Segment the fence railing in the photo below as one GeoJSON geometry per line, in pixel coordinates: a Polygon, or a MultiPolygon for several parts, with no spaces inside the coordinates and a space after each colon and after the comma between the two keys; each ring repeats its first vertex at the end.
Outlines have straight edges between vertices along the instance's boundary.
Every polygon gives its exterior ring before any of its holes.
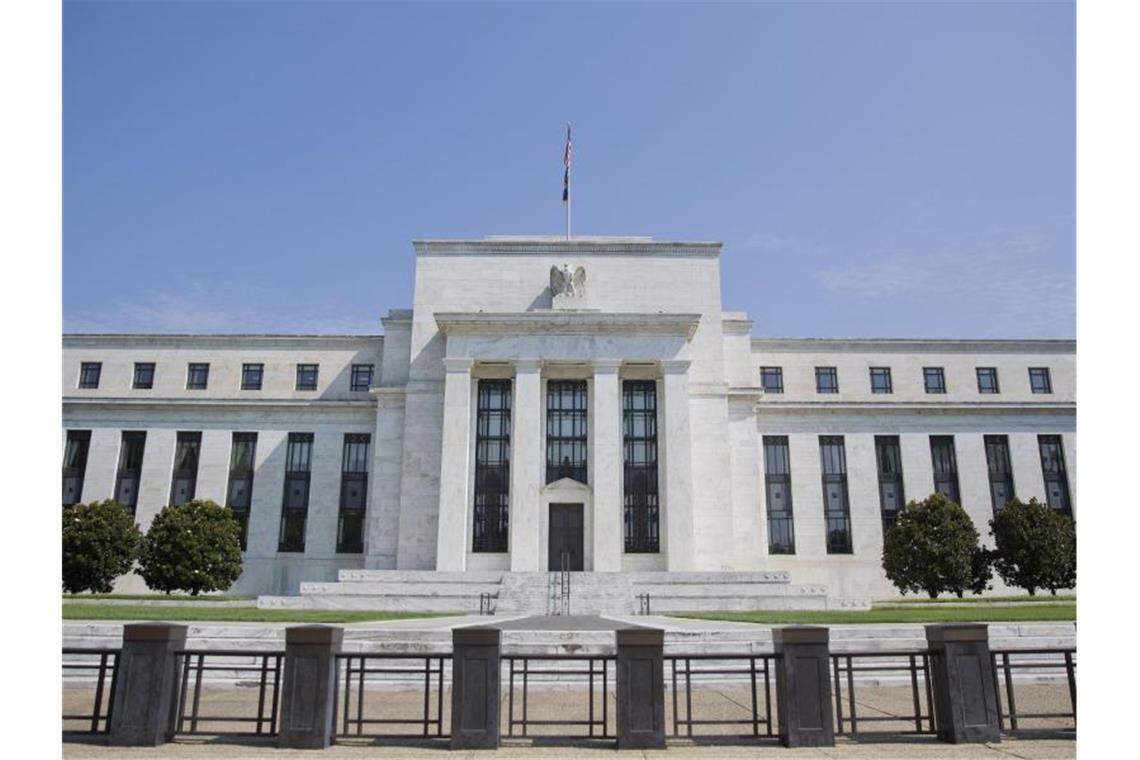
{"type": "MultiPolygon", "coordinates": [[[[853,734],[868,733],[860,724],[877,723],[905,724],[914,728],[897,728],[888,732],[922,734],[935,732],[933,695],[929,651],[901,651],[831,653],[836,734],[853,734]],[[910,713],[879,715],[858,714],[857,682],[855,674],[875,674],[877,678],[896,679],[906,677],[910,688],[910,713]]],[[[861,683],[860,688],[872,688],[861,683]]]]}
{"type": "Polygon", "coordinates": [[[508,686],[508,736],[516,736],[516,727],[520,727],[520,736],[533,736],[530,726],[586,727],[586,736],[590,738],[615,738],[610,726],[608,703],[611,664],[616,661],[616,655],[505,655],[501,658],[506,661],[509,669],[508,686]],[[557,683],[553,679],[574,679],[587,682],[587,719],[534,719],[529,716],[529,694],[532,676],[537,676],[551,683],[557,683]],[[521,717],[516,717],[516,677],[521,681],[521,717]],[[533,661],[545,663],[570,663],[570,666],[531,668],[533,661]],[[585,666],[574,667],[575,662],[585,666]],[[600,697],[596,691],[600,687],[600,697]]]}
{"type": "Polygon", "coordinates": [[[222,734],[252,736],[275,736],[278,731],[278,705],[280,699],[283,651],[213,650],[183,650],[176,652],[181,668],[181,679],[177,707],[176,734],[190,735],[201,734],[222,734]],[[231,699],[226,700],[226,715],[202,714],[202,697],[210,679],[203,678],[207,673],[220,674],[217,680],[229,682],[247,680],[256,684],[257,696],[255,712],[242,714],[241,710],[250,708],[231,699]],[[235,724],[247,724],[242,730],[230,730],[225,727],[235,724]],[[203,729],[202,724],[210,725],[210,729],[203,729]]]}
{"type": "MultiPolygon", "coordinates": [[[[65,648],[61,649],[64,659],[62,665],[65,678],[71,673],[91,673],[94,679],[94,690],[90,712],[75,714],[64,713],[62,717],[65,724],[64,731],[68,733],[86,733],[99,734],[109,732],[118,674],[119,649],[89,648],[65,648]],[[83,728],[67,728],[66,723],[72,721],[83,721],[83,728]]],[[[80,676],[84,681],[87,677],[80,676]]]]}
{"type": "MultiPolygon", "coordinates": [[[[715,654],[665,655],[664,660],[668,669],[672,695],[672,736],[694,737],[694,727],[707,726],[748,726],[753,737],[775,737],[775,728],[772,718],[774,701],[772,695],[775,654],[742,653],[738,654],[715,654]],[[715,684],[722,689],[725,681],[741,679],[746,676],[750,695],[750,716],[745,718],[708,718],[694,717],[693,694],[695,685],[699,694],[715,684]]],[[[697,714],[704,712],[703,706],[698,703],[697,714]]]]}
{"type": "Polygon", "coordinates": [[[338,692],[342,697],[338,706],[337,738],[360,737],[446,737],[444,714],[444,671],[451,658],[451,654],[341,654],[336,657],[338,692]],[[392,690],[406,683],[412,691],[419,690],[423,693],[412,700],[418,709],[417,714],[397,715],[389,711],[398,703],[391,696],[392,690]],[[368,685],[391,687],[383,694],[374,695],[382,708],[379,718],[364,710],[368,685]],[[365,730],[370,726],[418,726],[415,733],[391,733],[365,730]]]}
{"type": "Polygon", "coordinates": [[[1071,730],[1076,731],[1076,709],[1075,648],[1039,648],[1035,649],[992,649],[991,654],[998,709],[999,726],[1002,730],[1017,731],[1022,730],[1019,721],[1067,718],[1072,720],[1071,730]],[[1069,695],[1070,710],[1063,712],[1022,712],[1017,706],[1016,689],[1014,683],[1014,672],[1019,671],[1034,671],[1039,675],[1056,675],[1058,670],[1065,674],[1069,695]]]}

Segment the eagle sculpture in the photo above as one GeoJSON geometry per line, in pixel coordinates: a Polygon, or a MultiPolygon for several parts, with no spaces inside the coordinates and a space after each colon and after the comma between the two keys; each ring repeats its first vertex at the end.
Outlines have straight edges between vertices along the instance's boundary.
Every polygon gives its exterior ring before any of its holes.
{"type": "Polygon", "coordinates": [[[563,264],[561,268],[556,265],[551,267],[550,274],[550,286],[552,295],[580,296],[584,294],[584,289],[586,278],[584,266],[579,266],[572,272],[568,264],[563,264]]]}

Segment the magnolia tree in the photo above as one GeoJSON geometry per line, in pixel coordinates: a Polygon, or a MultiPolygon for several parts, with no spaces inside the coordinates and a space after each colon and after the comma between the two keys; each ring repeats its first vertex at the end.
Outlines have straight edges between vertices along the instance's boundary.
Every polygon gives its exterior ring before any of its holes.
{"type": "Polygon", "coordinates": [[[989,522],[996,547],[994,565],[998,573],[1007,584],[1023,588],[1032,596],[1039,589],[1048,589],[1054,595],[1058,589],[1074,588],[1076,584],[1076,546],[1075,523],[1070,517],[1032,498],[1027,504],[1014,499],[989,522]]]}
{"type": "Polygon", "coordinates": [[[932,599],[944,592],[951,592],[961,597],[966,590],[984,590],[989,579],[989,561],[979,545],[979,534],[966,512],[956,503],[937,492],[922,501],[911,501],[899,512],[895,524],[885,533],[882,562],[887,578],[904,594],[911,592],[925,592],[932,599]]]}
{"type": "Polygon", "coordinates": [[[150,588],[168,593],[183,589],[192,595],[229,588],[241,573],[240,525],[231,510],[208,500],[203,501],[193,500],[181,505],[165,506],[154,519],[142,543],[140,558],[140,574],[150,588]]]}
{"type": "Polygon", "coordinates": [[[62,525],[62,583],[64,592],[77,593],[87,591],[102,593],[111,593],[115,578],[130,571],[138,555],[142,536],[129,510],[117,501],[106,501],[72,505],[63,508],[62,525]]]}

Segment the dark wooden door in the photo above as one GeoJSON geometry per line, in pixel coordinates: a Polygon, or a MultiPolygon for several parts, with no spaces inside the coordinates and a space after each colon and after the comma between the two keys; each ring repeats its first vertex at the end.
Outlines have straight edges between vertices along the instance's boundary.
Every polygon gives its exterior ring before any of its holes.
{"type": "Polygon", "coordinates": [[[568,569],[574,571],[584,570],[583,557],[584,531],[583,524],[583,504],[551,503],[549,507],[549,542],[548,569],[552,571],[562,570],[562,558],[564,553],[568,555],[568,569]]]}

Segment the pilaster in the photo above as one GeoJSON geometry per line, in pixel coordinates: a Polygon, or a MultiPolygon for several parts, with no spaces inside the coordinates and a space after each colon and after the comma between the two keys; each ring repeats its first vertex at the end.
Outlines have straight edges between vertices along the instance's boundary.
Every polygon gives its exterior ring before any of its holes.
{"type": "Polygon", "coordinates": [[[540,490],[543,479],[543,457],[541,373],[542,361],[534,359],[519,359],[514,362],[515,376],[512,403],[512,416],[510,507],[510,566],[512,571],[535,572],[542,570],[539,564],[540,552],[540,490]]]}
{"type": "Polygon", "coordinates": [[[590,469],[593,492],[593,571],[616,572],[621,570],[623,539],[622,500],[623,478],[623,462],[621,421],[620,360],[594,360],[592,432],[590,443],[590,469]]]}
{"type": "Polygon", "coordinates": [[[689,571],[694,569],[691,431],[688,382],[689,360],[668,360],[661,363],[663,372],[664,412],[663,428],[665,437],[664,460],[664,519],[667,532],[667,558],[669,571],[689,571]]]}
{"type": "Polygon", "coordinates": [[[468,520],[470,455],[471,401],[471,369],[474,362],[468,358],[444,358],[445,376],[436,569],[442,571],[464,571],[468,544],[468,520]]]}

